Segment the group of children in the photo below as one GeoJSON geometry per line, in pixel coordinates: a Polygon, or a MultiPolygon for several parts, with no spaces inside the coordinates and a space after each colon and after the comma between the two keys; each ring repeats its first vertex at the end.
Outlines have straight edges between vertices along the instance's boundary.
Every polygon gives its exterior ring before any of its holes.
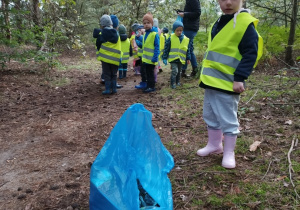
{"type": "MultiPolygon", "coordinates": [[[[208,46],[202,62],[202,66],[200,75],[199,86],[205,89],[203,107],[203,119],[207,125],[208,135],[208,141],[205,147],[197,151],[197,155],[202,156],[206,156],[216,153],[223,153],[222,166],[229,169],[236,167],[235,156],[234,152],[237,138],[239,131],[239,124],[237,116],[238,105],[241,93],[245,91],[245,81],[249,76],[256,65],[262,54],[262,39],[256,29],[258,20],[250,15],[249,11],[242,8],[243,0],[218,0],[221,9],[223,13],[213,25],[209,33],[208,46]]],[[[136,54],[136,71],[141,73],[142,81],[136,88],[141,88],[147,93],[155,91],[155,77],[154,70],[161,56],[164,64],[170,63],[172,71],[171,76],[171,87],[175,88],[180,85],[180,74],[182,65],[190,61],[190,54],[189,39],[182,34],[184,27],[182,23],[177,21],[173,24],[173,29],[174,33],[162,44],[160,42],[160,37],[153,26],[154,22],[151,14],[147,13],[143,18],[144,35],[138,31],[143,27],[139,27],[134,28],[135,35],[134,39],[136,44],[133,48],[136,54]],[[137,60],[141,60],[140,65],[137,65],[137,60]],[[163,48],[160,47],[164,44],[163,48]]],[[[120,58],[123,58],[121,46],[118,41],[117,31],[113,31],[108,26],[112,24],[105,14],[100,20],[100,24],[102,27],[102,34],[104,41],[99,49],[97,40],[97,55],[102,64],[106,88],[112,88],[112,93],[116,92],[116,73],[120,62],[120,58]]],[[[110,90],[106,89],[103,94],[110,93],[110,90]]],[[[122,66],[123,70],[126,66],[122,66]]]]}
{"type": "Polygon", "coordinates": [[[102,62],[102,73],[101,78],[105,84],[105,90],[101,93],[105,95],[116,93],[118,88],[117,79],[117,74],[119,71],[119,79],[125,78],[127,74],[128,63],[130,55],[134,57],[133,61],[135,74],[141,75],[141,82],[134,88],[142,89],[144,93],[149,93],[155,91],[155,84],[157,80],[157,74],[162,71],[159,61],[161,58],[167,66],[167,61],[170,62],[172,68],[171,79],[171,87],[174,88],[179,85],[181,67],[186,61],[186,57],[189,61],[189,39],[182,34],[183,26],[181,22],[176,21],[173,26],[174,35],[168,36],[168,30],[166,27],[161,31],[158,27],[158,20],[153,17],[151,13],[148,13],[143,16],[142,25],[134,23],[131,28],[133,32],[130,39],[127,37],[126,28],[123,24],[119,25],[119,19],[114,15],[103,15],[100,19],[100,29],[94,29],[94,38],[97,38],[96,42],[97,52],[97,59],[102,62]]]}

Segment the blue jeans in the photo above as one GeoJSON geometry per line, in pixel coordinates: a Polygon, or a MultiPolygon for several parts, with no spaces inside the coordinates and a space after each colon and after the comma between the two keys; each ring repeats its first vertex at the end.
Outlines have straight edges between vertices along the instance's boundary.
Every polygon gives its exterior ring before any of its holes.
{"type": "MultiPolygon", "coordinates": [[[[193,51],[194,51],[193,41],[195,36],[196,36],[197,32],[195,31],[188,30],[184,30],[184,35],[190,39],[190,44],[191,50],[190,48],[191,54],[191,64],[193,68],[196,68],[198,66],[197,62],[196,57],[193,51]]],[[[183,65],[182,70],[186,70],[187,68],[187,61],[185,65],[183,65]]]]}

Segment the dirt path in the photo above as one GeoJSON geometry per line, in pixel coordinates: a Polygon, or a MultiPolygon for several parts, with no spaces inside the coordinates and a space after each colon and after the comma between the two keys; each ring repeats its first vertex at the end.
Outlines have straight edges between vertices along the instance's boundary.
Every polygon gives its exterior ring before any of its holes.
{"type": "MultiPolygon", "coordinates": [[[[89,188],[89,178],[90,166],[106,140],[115,124],[127,108],[134,103],[143,103],[147,109],[155,112],[156,108],[162,106],[163,102],[157,93],[145,94],[133,87],[140,81],[140,77],[134,75],[133,71],[128,71],[128,78],[118,81],[124,86],[116,95],[106,96],[100,95],[105,86],[99,84],[99,71],[91,71],[83,73],[75,70],[64,72],[57,72],[57,77],[63,76],[71,79],[71,84],[63,87],[51,87],[45,83],[42,77],[30,72],[12,69],[11,71],[2,72],[0,84],[1,97],[0,112],[1,117],[0,136],[0,209],[64,209],[71,206],[86,209],[88,208],[89,188]]],[[[164,82],[160,83],[156,86],[160,89],[164,82]]],[[[160,75],[160,81],[164,81],[164,77],[160,75]]]]}
{"type": "MultiPolygon", "coordinates": [[[[282,207],[280,202],[292,203],[294,196],[294,190],[282,187],[281,180],[274,182],[278,177],[287,177],[286,153],[290,146],[291,137],[299,130],[299,107],[294,106],[293,113],[268,104],[273,98],[263,98],[263,101],[251,100],[252,105],[248,107],[243,104],[248,116],[240,121],[243,132],[243,141],[238,141],[237,162],[237,169],[233,171],[225,171],[219,166],[223,156],[214,156],[210,158],[200,158],[195,155],[197,149],[206,143],[205,125],[201,117],[201,93],[196,81],[182,81],[190,84],[177,95],[171,89],[166,95],[160,95],[169,85],[170,70],[166,68],[158,77],[157,92],[145,94],[133,87],[140,81],[140,76],[135,76],[133,71],[128,71],[128,78],[118,82],[125,86],[114,95],[104,96],[100,93],[105,89],[99,80],[99,72],[92,69],[97,64],[92,61],[91,68],[79,70],[84,60],[67,57],[61,62],[70,69],[62,71],[58,70],[52,73],[52,79],[68,78],[70,84],[62,86],[56,86],[41,75],[36,74],[22,66],[12,66],[7,71],[0,71],[0,209],[10,210],[19,209],[33,210],[50,209],[88,209],[90,167],[109,135],[114,126],[128,107],[135,103],[142,103],[153,115],[153,126],[175,159],[175,168],[171,171],[174,205],[174,209],[196,209],[200,206],[215,207],[222,205],[229,209],[237,205],[230,202],[220,203],[217,197],[238,196],[242,200],[240,206],[248,207],[245,202],[260,204],[252,194],[261,200],[261,194],[254,194],[261,191],[260,184],[263,176],[267,186],[281,187],[278,193],[271,193],[262,198],[265,206],[272,208],[282,207]],[[251,153],[248,149],[253,140],[262,140],[259,151],[251,153]],[[248,192],[248,182],[255,190],[248,192]],[[187,96],[188,102],[184,101],[183,93],[187,96]],[[275,163],[269,171],[270,161],[275,163]],[[285,124],[289,119],[293,124],[285,124]]],[[[299,163],[299,156],[296,150],[293,154],[294,163],[299,163]]],[[[291,99],[293,104],[299,99],[291,99]]],[[[295,179],[299,181],[299,171],[295,179]]]]}

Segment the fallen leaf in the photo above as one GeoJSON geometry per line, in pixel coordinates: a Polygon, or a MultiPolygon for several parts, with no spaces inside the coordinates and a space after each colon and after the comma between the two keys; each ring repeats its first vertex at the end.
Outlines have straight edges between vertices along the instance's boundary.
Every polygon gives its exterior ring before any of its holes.
{"type": "Polygon", "coordinates": [[[255,201],[257,202],[252,202],[245,204],[252,209],[256,208],[260,203],[261,205],[261,201],[255,201]]]}
{"type": "Polygon", "coordinates": [[[243,158],[245,160],[249,160],[249,157],[248,159],[245,155],[243,158]]]}
{"type": "Polygon", "coordinates": [[[253,120],[249,118],[240,118],[240,120],[250,122],[253,120]]]}
{"type": "Polygon", "coordinates": [[[250,151],[256,151],[258,146],[262,143],[260,141],[256,141],[251,145],[250,146],[250,151]]]}
{"type": "Polygon", "coordinates": [[[286,125],[292,125],[292,120],[289,120],[284,123],[286,125]]]}
{"type": "Polygon", "coordinates": [[[250,130],[251,127],[246,125],[245,124],[245,129],[248,130],[250,130]]]}
{"type": "Polygon", "coordinates": [[[275,181],[280,181],[286,178],[288,176],[283,176],[276,178],[275,181]]]}
{"type": "Polygon", "coordinates": [[[186,196],[182,194],[181,196],[180,194],[180,199],[181,197],[182,201],[186,201],[187,199],[187,197],[186,196]]]}

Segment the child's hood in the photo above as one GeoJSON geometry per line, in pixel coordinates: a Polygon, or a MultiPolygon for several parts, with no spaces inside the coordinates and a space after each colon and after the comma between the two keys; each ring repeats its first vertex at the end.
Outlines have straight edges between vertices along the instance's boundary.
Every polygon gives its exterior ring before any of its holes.
{"type": "Polygon", "coordinates": [[[128,37],[127,38],[127,34],[120,34],[120,37],[121,41],[125,41],[128,37]]]}
{"type": "Polygon", "coordinates": [[[116,29],[111,28],[107,27],[106,26],[103,30],[102,28],[102,35],[103,39],[107,42],[116,43],[118,42],[119,35],[116,29]]]}

